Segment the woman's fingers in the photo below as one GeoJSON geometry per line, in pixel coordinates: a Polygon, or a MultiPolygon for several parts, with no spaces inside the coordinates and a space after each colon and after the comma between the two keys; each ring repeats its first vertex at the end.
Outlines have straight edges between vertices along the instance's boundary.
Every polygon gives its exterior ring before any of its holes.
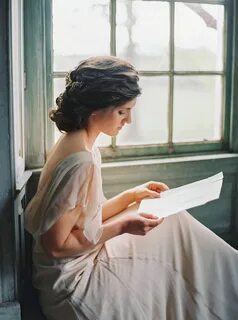
{"type": "Polygon", "coordinates": [[[131,217],[127,219],[124,228],[123,233],[128,233],[138,235],[144,235],[151,230],[160,224],[161,224],[164,219],[163,218],[159,218],[156,216],[152,214],[143,213],[136,216],[131,217]]]}
{"type": "Polygon", "coordinates": [[[156,215],[148,213],[140,213],[140,217],[141,216],[147,219],[157,219],[158,220],[159,219],[156,215]]]}
{"type": "Polygon", "coordinates": [[[144,228],[145,233],[146,233],[153,229],[153,227],[150,227],[148,226],[144,228]]]}
{"type": "Polygon", "coordinates": [[[160,197],[160,193],[149,189],[147,188],[145,188],[141,196],[141,197],[140,201],[147,198],[147,199],[150,198],[158,198],[160,197]]]}
{"type": "Polygon", "coordinates": [[[161,219],[151,220],[147,220],[147,223],[145,223],[146,225],[144,226],[144,230],[143,230],[145,234],[150,231],[157,226],[163,222],[164,218],[159,218],[161,219]]]}
{"type": "Polygon", "coordinates": [[[160,224],[163,220],[160,218],[156,218],[158,219],[148,219],[147,222],[147,226],[152,227],[154,227],[160,224]]]}
{"type": "Polygon", "coordinates": [[[149,190],[148,191],[148,196],[151,198],[159,198],[160,197],[160,193],[155,191],[149,190]]]}
{"type": "Polygon", "coordinates": [[[148,187],[151,191],[152,190],[159,192],[165,191],[169,189],[169,188],[165,183],[152,181],[148,183],[148,187]]]}
{"type": "Polygon", "coordinates": [[[164,218],[158,218],[156,215],[144,213],[141,213],[140,216],[144,218],[144,227],[154,227],[158,225],[163,222],[164,218]]]}
{"type": "Polygon", "coordinates": [[[161,224],[164,220],[166,218],[162,217],[164,218],[159,218],[159,224],[161,224]]]}

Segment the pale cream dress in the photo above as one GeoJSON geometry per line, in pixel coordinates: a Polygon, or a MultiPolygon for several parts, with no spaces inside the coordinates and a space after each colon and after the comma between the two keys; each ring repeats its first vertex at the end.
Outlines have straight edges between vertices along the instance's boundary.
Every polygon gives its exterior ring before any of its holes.
{"type": "MultiPolygon", "coordinates": [[[[123,234],[78,255],[62,259],[52,259],[46,255],[39,241],[39,236],[48,230],[66,210],[79,204],[85,209],[80,223],[87,239],[96,244],[100,238],[102,230],[102,205],[105,200],[102,190],[100,152],[96,147],[92,153],[85,151],[72,154],[60,162],[43,187],[36,194],[25,211],[25,227],[34,236],[33,261],[34,265],[33,284],[38,289],[40,302],[43,312],[49,320],[77,320],[81,319],[98,320],[213,320],[238,320],[238,252],[201,224],[185,211],[167,218],[162,224],[151,231],[145,236],[123,234]]],[[[137,214],[135,205],[126,210],[121,214],[137,214]]]]}

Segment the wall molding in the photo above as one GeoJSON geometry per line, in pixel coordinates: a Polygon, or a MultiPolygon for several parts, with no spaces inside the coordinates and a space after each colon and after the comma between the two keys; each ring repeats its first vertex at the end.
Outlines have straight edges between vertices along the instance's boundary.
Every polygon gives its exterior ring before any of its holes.
{"type": "Polygon", "coordinates": [[[0,320],[19,320],[21,319],[21,315],[20,304],[17,302],[13,302],[9,303],[0,303],[0,320]]]}

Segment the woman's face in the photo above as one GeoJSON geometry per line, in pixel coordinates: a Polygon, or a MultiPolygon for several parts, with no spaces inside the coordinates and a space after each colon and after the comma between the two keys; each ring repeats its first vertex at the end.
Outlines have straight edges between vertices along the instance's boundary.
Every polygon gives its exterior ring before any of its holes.
{"type": "Polygon", "coordinates": [[[118,134],[118,133],[123,127],[126,123],[131,123],[131,109],[135,106],[136,102],[136,98],[121,106],[117,107],[108,108],[104,110],[101,110],[97,111],[93,117],[94,119],[94,123],[99,131],[110,136],[114,136],[118,134]]]}

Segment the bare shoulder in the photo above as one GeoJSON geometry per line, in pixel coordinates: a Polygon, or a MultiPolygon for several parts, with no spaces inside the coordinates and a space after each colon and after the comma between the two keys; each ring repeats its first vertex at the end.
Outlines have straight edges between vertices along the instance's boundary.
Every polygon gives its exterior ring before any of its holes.
{"type": "Polygon", "coordinates": [[[45,164],[42,170],[39,182],[39,185],[44,183],[48,177],[52,175],[52,173],[60,162],[64,160],[64,159],[72,154],[82,151],[85,151],[85,146],[76,139],[76,135],[63,134],[52,148],[48,154],[47,157],[45,164]]]}

